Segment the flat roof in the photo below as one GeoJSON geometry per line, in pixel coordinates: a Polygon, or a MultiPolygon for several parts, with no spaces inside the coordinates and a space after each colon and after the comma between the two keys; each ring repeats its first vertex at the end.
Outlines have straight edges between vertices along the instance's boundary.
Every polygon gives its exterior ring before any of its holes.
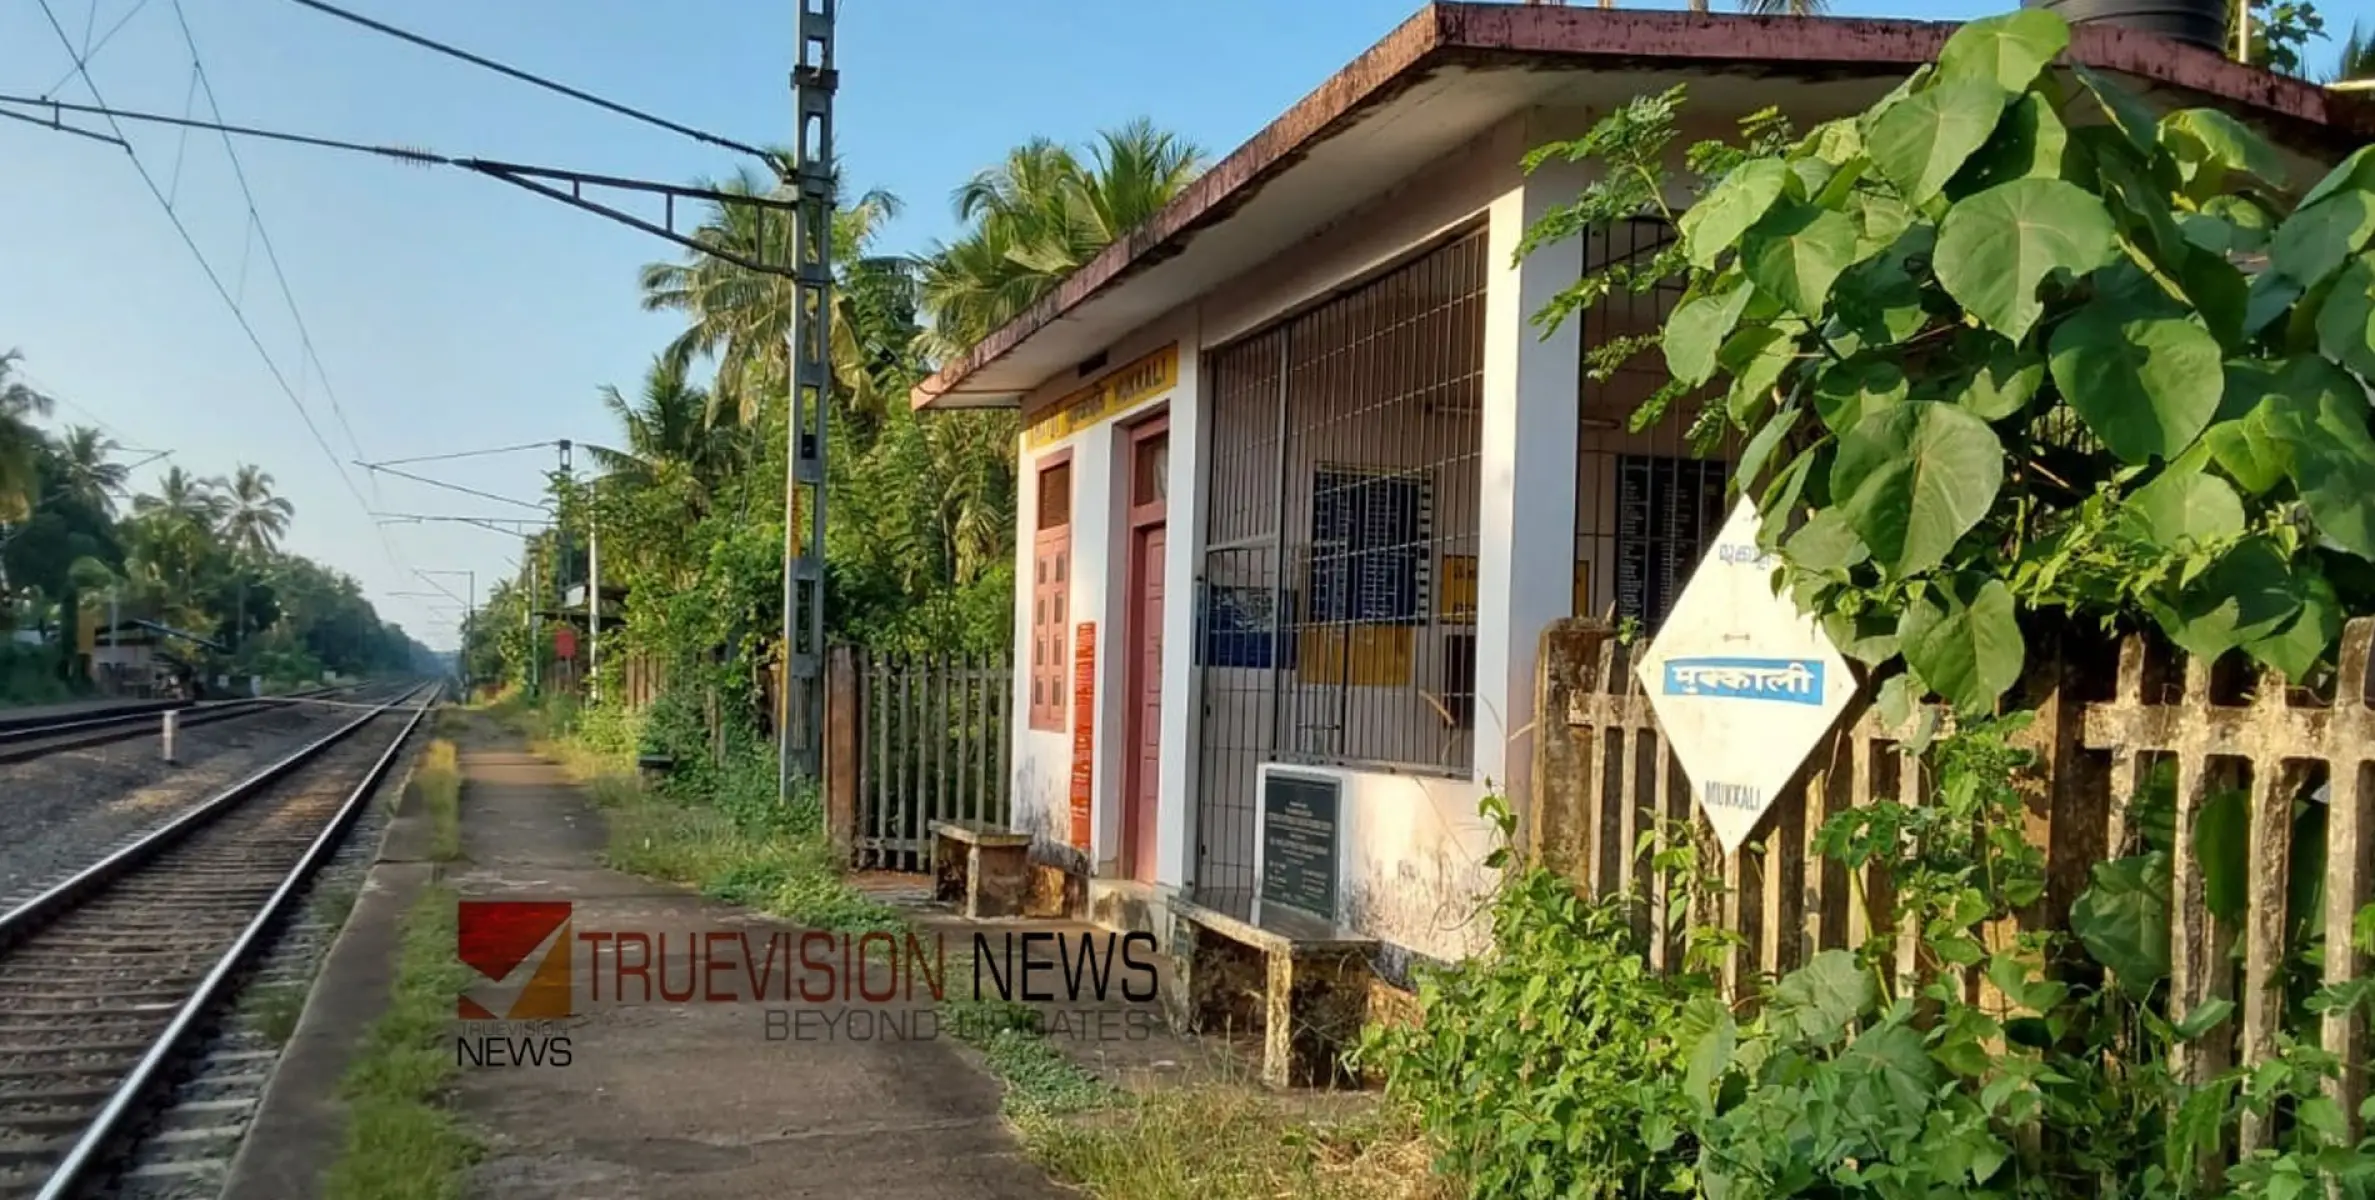
{"type": "MultiPolygon", "coordinates": [[[[1780,76],[1823,90],[1843,112],[1863,107],[1916,66],[1931,61],[1957,23],[1634,11],[1540,5],[1437,3],[1423,8],[1183,190],[1148,223],[1104,249],[1026,311],[912,389],[915,409],[1012,408],[1037,387],[1182,304],[1266,261],[1502,119],[1532,106],[1615,102],[1669,85],[1681,74],[1747,90],[1749,110],[1771,101],[1751,85],[1780,76]]],[[[2119,75],[2174,105],[2215,102],[2284,144],[2337,157],[2375,139],[2375,102],[2225,59],[2213,51],[2128,29],[2096,24],[2074,28],[2069,58],[2119,75]]]]}

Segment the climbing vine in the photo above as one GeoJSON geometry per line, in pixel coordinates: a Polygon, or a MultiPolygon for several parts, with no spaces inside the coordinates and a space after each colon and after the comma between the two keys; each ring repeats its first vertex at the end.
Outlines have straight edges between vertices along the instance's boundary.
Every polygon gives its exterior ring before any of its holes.
{"type": "MultiPolygon", "coordinates": [[[[2075,63],[2049,72],[2069,40],[2063,21],[2039,9],[1966,24],[1929,65],[1868,111],[1797,135],[1768,113],[1749,121],[1741,146],[1700,145],[1684,157],[1705,192],[1677,215],[1664,163],[1681,90],[1635,101],[1583,137],[1536,154],[1600,162],[1602,179],[1534,229],[1530,246],[1643,211],[1669,219],[1679,235],[1654,261],[1588,274],[1543,315],[1555,323],[1613,291],[1682,276],[1688,289],[1656,340],[1673,379],[1634,418],[1654,422],[1683,397],[1704,397],[1696,435],[1742,437],[1734,484],[1757,501],[1781,586],[1879,680],[1884,706],[1934,693],[1966,711],[1987,710],[2021,675],[2038,626],[2155,627],[2184,649],[2211,659],[2236,648],[2300,681],[2329,661],[2344,611],[2375,595],[2375,444],[2365,383],[2375,368],[2375,149],[2362,149],[2318,181],[2296,180],[2285,156],[2232,116],[2199,107],[2158,117],[2115,84],[2075,63]]],[[[1593,351],[1594,372],[1648,349],[1641,339],[1593,351]]]]}

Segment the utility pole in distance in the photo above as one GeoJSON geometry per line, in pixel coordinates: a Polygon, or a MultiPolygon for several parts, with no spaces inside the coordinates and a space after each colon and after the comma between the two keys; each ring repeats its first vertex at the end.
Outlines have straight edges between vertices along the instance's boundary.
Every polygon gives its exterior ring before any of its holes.
{"type": "Polygon", "coordinates": [[[821,768],[823,739],[825,473],[830,381],[831,228],[834,211],[832,103],[838,80],[832,64],[836,0],[797,0],[797,57],[791,77],[796,125],[788,182],[795,190],[793,250],[794,298],[791,314],[783,598],[784,608],[778,784],[779,801],[789,802],[795,769],[813,777],[821,768]],[[807,537],[800,537],[801,492],[807,491],[807,537]]]}

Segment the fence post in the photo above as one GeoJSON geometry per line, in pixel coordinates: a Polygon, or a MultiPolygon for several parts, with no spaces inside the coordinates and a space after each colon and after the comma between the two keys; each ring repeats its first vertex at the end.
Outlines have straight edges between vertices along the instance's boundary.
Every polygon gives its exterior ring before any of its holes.
{"type": "Polygon", "coordinates": [[[826,830],[832,843],[843,855],[850,853],[854,845],[859,773],[860,718],[854,650],[846,645],[830,647],[826,665],[826,752],[823,794],[826,830]]]}

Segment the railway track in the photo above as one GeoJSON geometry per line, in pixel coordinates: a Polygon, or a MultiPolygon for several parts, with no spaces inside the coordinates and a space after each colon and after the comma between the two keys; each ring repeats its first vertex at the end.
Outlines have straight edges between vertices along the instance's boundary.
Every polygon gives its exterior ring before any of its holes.
{"type": "Polygon", "coordinates": [[[167,1085],[186,1069],[188,1049],[214,1024],[243,970],[378,785],[421,720],[434,689],[422,686],[375,707],[0,917],[0,1197],[38,1196],[48,1200],[84,1195],[105,1184],[167,1085]]]}
{"type": "Polygon", "coordinates": [[[23,762],[56,752],[90,747],[151,735],[158,729],[164,712],[176,711],[178,725],[184,729],[260,713],[287,710],[295,701],[336,697],[356,691],[349,687],[306,691],[282,696],[176,704],[160,703],[140,706],[128,711],[74,717],[47,722],[0,725],[0,765],[23,762]]]}

